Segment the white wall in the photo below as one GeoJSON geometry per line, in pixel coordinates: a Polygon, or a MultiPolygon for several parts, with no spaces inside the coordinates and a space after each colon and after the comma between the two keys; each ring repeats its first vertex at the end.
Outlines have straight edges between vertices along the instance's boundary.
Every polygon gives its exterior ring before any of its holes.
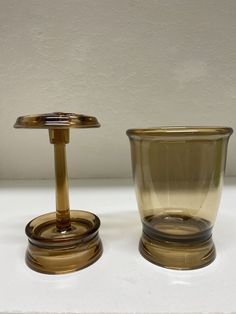
{"type": "MultiPolygon", "coordinates": [[[[168,125],[228,125],[236,128],[236,1],[210,0],[168,0],[158,1],[142,0],[138,1],[118,0],[14,0],[0,0],[0,178],[45,178],[53,176],[53,150],[48,141],[48,136],[46,130],[14,130],[12,126],[17,116],[24,114],[64,111],[83,113],[97,116],[102,125],[102,129],[82,130],[73,130],[68,150],[69,168],[71,177],[125,177],[130,175],[130,156],[128,139],[125,134],[126,128],[168,125]]],[[[236,174],[236,136],[231,137],[227,171],[229,175],[236,174]]]]}

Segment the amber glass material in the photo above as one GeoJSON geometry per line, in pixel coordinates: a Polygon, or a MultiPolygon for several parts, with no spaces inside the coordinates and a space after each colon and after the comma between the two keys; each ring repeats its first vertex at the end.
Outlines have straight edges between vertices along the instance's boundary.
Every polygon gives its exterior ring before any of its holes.
{"type": "Polygon", "coordinates": [[[226,159],[228,139],[233,130],[226,127],[170,127],[166,128],[140,129],[131,129],[127,131],[130,141],[134,182],[135,182],[137,200],[143,227],[143,231],[139,247],[141,253],[147,260],[164,267],[175,269],[191,269],[203,267],[212,262],[215,258],[216,253],[212,237],[212,230],[216,217],[219,205],[226,159]]]}
{"type": "Polygon", "coordinates": [[[26,228],[26,233],[29,241],[26,253],[26,263],[32,269],[39,272],[50,274],[59,274],[66,273],[78,270],[88,266],[96,261],[102,255],[102,244],[98,232],[100,225],[100,221],[98,217],[90,212],[82,211],[70,211],[69,200],[66,155],[66,146],[69,142],[69,128],[88,128],[100,126],[96,118],[88,116],[69,113],[56,112],[42,115],[35,115],[19,117],[14,126],[16,128],[24,128],[49,129],[49,135],[50,143],[54,145],[56,196],[56,212],[47,214],[40,216],[29,222],[26,228]]]}

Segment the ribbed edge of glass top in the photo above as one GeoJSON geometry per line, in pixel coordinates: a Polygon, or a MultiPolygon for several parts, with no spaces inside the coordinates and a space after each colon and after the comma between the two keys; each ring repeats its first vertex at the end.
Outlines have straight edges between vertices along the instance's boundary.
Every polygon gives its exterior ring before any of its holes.
{"type": "Polygon", "coordinates": [[[52,113],[40,114],[33,115],[29,115],[18,117],[14,126],[16,128],[51,128],[55,129],[64,128],[92,128],[101,127],[96,117],[73,113],[55,112],[52,113]]]}
{"type": "Polygon", "coordinates": [[[168,127],[146,128],[142,129],[140,128],[132,129],[128,129],[126,133],[129,137],[159,137],[157,136],[164,137],[182,137],[213,136],[218,136],[220,137],[229,136],[233,133],[233,129],[231,127],[199,126],[201,127],[196,126],[192,127],[182,126],[177,126],[175,127],[168,127]]]}

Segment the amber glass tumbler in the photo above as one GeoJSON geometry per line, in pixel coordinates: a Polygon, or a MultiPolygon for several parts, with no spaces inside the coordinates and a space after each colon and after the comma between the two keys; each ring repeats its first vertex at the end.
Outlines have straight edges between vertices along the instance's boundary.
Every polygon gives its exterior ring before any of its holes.
{"type": "Polygon", "coordinates": [[[228,141],[233,131],[230,127],[164,127],[162,128],[138,129],[131,129],[126,132],[130,139],[133,174],[138,205],[142,221],[143,231],[139,246],[140,253],[148,260],[163,267],[175,269],[193,269],[205,266],[212,262],[215,258],[215,249],[212,237],[212,230],[216,217],[220,200],[225,167],[228,141]]]}

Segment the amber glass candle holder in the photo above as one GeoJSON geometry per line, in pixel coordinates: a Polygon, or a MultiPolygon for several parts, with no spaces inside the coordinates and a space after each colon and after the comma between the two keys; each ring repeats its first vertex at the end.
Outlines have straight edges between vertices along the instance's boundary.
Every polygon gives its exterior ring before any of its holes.
{"type": "Polygon", "coordinates": [[[98,230],[100,225],[100,221],[98,217],[92,213],[86,211],[76,210],[70,210],[69,201],[66,156],[66,146],[69,142],[69,128],[94,128],[100,126],[96,118],[79,114],[55,112],[47,114],[24,116],[18,118],[14,126],[16,128],[44,129],[48,129],[50,142],[54,145],[56,196],[56,212],[46,214],[38,217],[29,222],[26,227],[26,234],[28,237],[28,247],[26,253],[26,263],[32,269],[39,272],[50,274],[59,274],[71,272],[84,268],[95,262],[102,255],[102,244],[98,234],[98,230]]]}
{"type": "Polygon", "coordinates": [[[215,258],[216,253],[212,237],[212,230],[216,217],[219,205],[226,159],[228,139],[234,130],[227,127],[168,127],[166,128],[140,129],[131,129],[126,132],[130,139],[133,174],[136,190],[137,201],[142,221],[143,231],[139,247],[140,253],[148,260],[153,263],[167,268],[178,269],[193,269],[205,266],[212,262],[215,258]]]}

